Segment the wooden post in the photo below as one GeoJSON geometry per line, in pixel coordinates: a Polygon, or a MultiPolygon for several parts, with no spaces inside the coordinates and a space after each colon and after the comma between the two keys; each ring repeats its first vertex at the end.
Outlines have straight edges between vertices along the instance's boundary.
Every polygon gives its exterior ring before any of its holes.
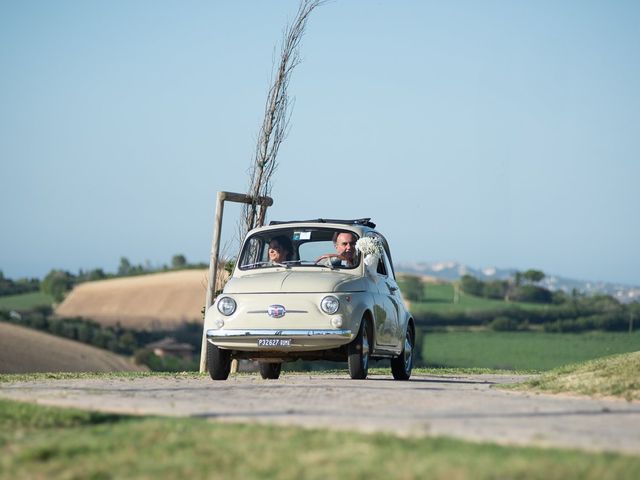
{"type": "MultiPolygon", "coordinates": [[[[249,195],[223,191],[217,193],[216,211],[210,259],[210,263],[208,277],[208,282],[205,303],[205,316],[207,311],[213,303],[216,285],[216,281],[218,277],[219,250],[223,215],[224,205],[224,201],[229,201],[249,204],[253,203],[253,198],[249,195]]],[[[201,346],[200,366],[199,370],[201,374],[206,371],[206,351],[207,341],[203,318],[203,330],[201,346]]],[[[269,197],[258,197],[256,203],[266,210],[266,208],[273,205],[273,200],[269,197]]]]}

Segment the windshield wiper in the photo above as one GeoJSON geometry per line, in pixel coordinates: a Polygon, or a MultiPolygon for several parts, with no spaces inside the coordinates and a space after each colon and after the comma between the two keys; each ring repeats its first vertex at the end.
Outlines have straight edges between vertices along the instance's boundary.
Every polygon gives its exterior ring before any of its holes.
{"type": "Polygon", "coordinates": [[[242,264],[241,268],[266,267],[273,266],[278,266],[286,268],[290,268],[290,263],[295,263],[295,261],[280,262],[260,261],[262,262],[257,262],[249,264],[243,265],[242,264]]]}

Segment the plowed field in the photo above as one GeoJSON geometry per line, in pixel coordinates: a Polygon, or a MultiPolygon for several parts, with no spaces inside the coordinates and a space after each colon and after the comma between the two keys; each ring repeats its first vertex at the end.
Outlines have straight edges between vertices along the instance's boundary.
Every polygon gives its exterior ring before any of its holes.
{"type": "Polygon", "coordinates": [[[27,328],[0,321],[0,373],[62,372],[105,372],[128,371],[144,371],[147,367],[140,367],[125,358],[100,349],[77,342],[27,328]]]}
{"type": "Polygon", "coordinates": [[[183,270],[175,272],[168,272],[83,283],[77,286],[55,310],[56,315],[63,317],[74,317],[79,316],[96,321],[104,325],[114,325],[119,322],[122,326],[141,329],[171,328],[186,322],[202,322],[201,310],[205,303],[207,279],[208,274],[207,270],[183,270]]]}

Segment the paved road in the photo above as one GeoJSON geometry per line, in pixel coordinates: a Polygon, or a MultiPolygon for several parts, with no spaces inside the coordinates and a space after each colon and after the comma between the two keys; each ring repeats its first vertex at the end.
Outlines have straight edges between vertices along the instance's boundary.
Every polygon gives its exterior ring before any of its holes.
{"type": "Polygon", "coordinates": [[[640,455],[640,403],[520,393],[493,388],[497,384],[520,381],[523,377],[494,375],[452,376],[413,376],[410,382],[397,382],[386,376],[373,376],[365,381],[354,381],[345,376],[284,375],[278,380],[265,381],[256,375],[236,376],[225,382],[214,382],[205,377],[120,379],[49,380],[0,384],[0,396],[51,405],[70,406],[111,412],[187,416],[230,422],[244,421],[371,432],[382,431],[405,436],[444,435],[466,439],[510,444],[571,447],[589,450],[610,450],[640,455]]]}

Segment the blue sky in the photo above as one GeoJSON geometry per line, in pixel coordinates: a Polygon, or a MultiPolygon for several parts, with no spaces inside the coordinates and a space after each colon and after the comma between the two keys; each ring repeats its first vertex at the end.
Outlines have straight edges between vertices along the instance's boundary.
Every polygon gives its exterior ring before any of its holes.
{"type": "MultiPolygon", "coordinates": [[[[335,0],[324,5],[312,14],[301,48],[303,61],[294,72],[289,91],[295,100],[290,132],[280,152],[269,219],[346,218],[371,216],[390,241],[395,262],[455,260],[477,267],[534,268],[574,278],[640,284],[640,93],[640,2],[396,1],[335,0]]],[[[244,192],[270,78],[273,55],[285,25],[295,14],[298,2],[118,1],[4,1],[0,3],[0,269],[9,277],[44,276],[51,268],[116,270],[121,255],[136,263],[164,264],[179,252],[192,261],[208,261],[217,190],[244,192]]],[[[231,234],[240,208],[230,206],[225,209],[225,230],[231,234]]]]}

